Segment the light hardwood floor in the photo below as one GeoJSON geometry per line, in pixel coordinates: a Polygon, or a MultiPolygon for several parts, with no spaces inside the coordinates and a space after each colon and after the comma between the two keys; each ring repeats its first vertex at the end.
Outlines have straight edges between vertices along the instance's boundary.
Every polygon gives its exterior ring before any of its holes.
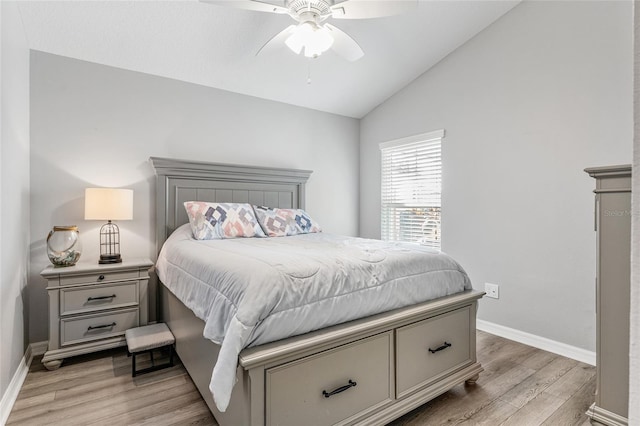
{"type": "MultiPolygon", "coordinates": [[[[51,372],[44,370],[38,357],[34,360],[8,421],[8,425],[177,425],[216,425],[214,420],[182,365],[132,378],[130,374],[130,359],[123,348],[67,359],[59,370],[51,372]]],[[[475,386],[460,385],[392,423],[393,426],[442,425],[516,425],[520,426],[553,425],[589,425],[585,412],[594,399],[595,383],[595,367],[482,332],[477,333],[478,358],[485,369],[475,386]]]]}

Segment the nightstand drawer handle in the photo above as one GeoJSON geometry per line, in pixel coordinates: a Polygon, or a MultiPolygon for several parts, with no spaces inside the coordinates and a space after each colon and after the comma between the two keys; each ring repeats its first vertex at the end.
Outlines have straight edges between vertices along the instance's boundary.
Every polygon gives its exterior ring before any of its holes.
{"type": "Polygon", "coordinates": [[[89,326],[87,330],[88,331],[105,328],[111,328],[116,326],[116,322],[112,322],[111,324],[108,324],[96,326],[89,326]]]}
{"type": "Polygon", "coordinates": [[[105,276],[104,275],[100,275],[98,278],[99,282],[100,281],[105,279],[105,276]]]}
{"type": "Polygon", "coordinates": [[[95,301],[97,300],[112,299],[116,298],[116,295],[114,294],[109,296],[90,297],[87,300],[87,302],[95,301]]]}

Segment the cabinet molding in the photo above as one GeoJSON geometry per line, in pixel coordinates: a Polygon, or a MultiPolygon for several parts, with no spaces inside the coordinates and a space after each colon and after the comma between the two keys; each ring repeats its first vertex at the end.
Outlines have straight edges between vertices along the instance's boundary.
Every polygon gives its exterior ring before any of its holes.
{"type": "Polygon", "coordinates": [[[595,197],[595,221],[597,258],[596,263],[596,364],[597,389],[594,403],[586,413],[593,421],[612,426],[627,425],[629,391],[629,329],[630,307],[630,262],[631,240],[631,165],[589,168],[584,170],[596,180],[595,197]]]}

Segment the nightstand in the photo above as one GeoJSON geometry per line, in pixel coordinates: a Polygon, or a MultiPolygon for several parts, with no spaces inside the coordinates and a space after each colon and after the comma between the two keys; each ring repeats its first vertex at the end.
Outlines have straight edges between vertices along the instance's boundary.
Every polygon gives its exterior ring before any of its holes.
{"type": "Polygon", "coordinates": [[[116,264],[79,263],[70,267],[55,267],[51,264],[40,273],[48,282],[47,290],[49,297],[49,346],[41,361],[48,370],[55,370],[60,366],[64,358],[126,345],[125,333],[127,329],[148,324],[148,303],[147,290],[149,278],[149,270],[153,264],[149,259],[134,259],[116,264]]]}

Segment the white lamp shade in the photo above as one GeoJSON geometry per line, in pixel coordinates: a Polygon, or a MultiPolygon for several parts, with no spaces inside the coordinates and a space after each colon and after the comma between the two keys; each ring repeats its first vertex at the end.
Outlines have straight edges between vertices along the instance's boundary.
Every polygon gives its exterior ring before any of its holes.
{"type": "Polygon", "coordinates": [[[85,220],[132,220],[133,212],[133,190],[127,189],[101,188],[85,188],[85,220]]]}

